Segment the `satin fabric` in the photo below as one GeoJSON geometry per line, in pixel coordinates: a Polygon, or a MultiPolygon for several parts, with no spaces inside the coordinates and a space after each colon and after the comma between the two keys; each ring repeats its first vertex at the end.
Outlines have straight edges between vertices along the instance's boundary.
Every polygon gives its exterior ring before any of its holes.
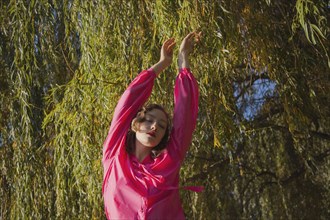
{"type": "Polygon", "coordinates": [[[148,99],[152,91],[156,75],[153,69],[144,70],[133,80],[121,97],[115,109],[108,135],[104,143],[102,160],[104,169],[104,177],[102,189],[104,200],[106,218],[111,219],[185,219],[179,195],[179,171],[183,160],[191,142],[193,132],[195,128],[198,110],[198,86],[196,81],[189,68],[182,68],[176,79],[174,91],[174,102],[173,125],[167,147],[160,155],[155,158],[148,156],[140,163],[135,156],[127,153],[125,149],[125,144],[126,136],[132,120],[138,111],[148,99]]]}

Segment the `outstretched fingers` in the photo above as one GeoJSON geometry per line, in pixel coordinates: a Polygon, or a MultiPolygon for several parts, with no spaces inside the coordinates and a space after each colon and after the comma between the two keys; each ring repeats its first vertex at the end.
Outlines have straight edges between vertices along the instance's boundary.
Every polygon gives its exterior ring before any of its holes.
{"type": "Polygon", "coordinates": [[[198,43],[200,41],[202,34],[202,32],[198,32],[194,31],[194,32],[189,33],[187,37],[187,38],[195,43],[198,43]]]}
{"type": "Polygon", "coordinates": [[[202,32],[197,32],[199,33],[195,32],[195,42],[198,43],[201,39],[202,36],[202,32]]]}
{"type": "Polygon", "coordinates": [[[186,36],[187,37],[185,38],[190,40],[194,37],[195,33],[196,32],[191,32],[186,36]]]}
{"type": "Polygon", "coordinates": [[[176,43],[174,38],[169,38],[171,39],[166,40],[163,45],[164,48],[167,52],[171,52],[173,49],[176,43]]]}
{"type": "Polygon", "coordinates": [[[166,48],[174,42],[174,38],[169,38],[171,39],[167,39],[164,43],[163,46],[166,48]]]}
{"type": "Polygon", "coordinates": [[[173,49],[176,44],[176,42],[174,41],[168,46],[168,50],[173,50],[173,49]]]}
{"type": "Polygon", "coordinates": [[[193,50],[196,44],[200,42],[202,32],[193,31],[186,35],[186,36],[183,40],[180,46],[179,52],[185,54],[185,55],[189,55],[193,50]]]}

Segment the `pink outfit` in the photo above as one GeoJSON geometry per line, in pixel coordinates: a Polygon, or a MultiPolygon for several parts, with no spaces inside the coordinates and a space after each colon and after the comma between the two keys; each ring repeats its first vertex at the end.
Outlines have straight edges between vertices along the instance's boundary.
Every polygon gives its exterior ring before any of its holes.
{"type": "Polygon", "coordinates": [[[116,107],[108,135],[104,144],[103,155],[104,177],[102,190],[104,198],[105,208],[106,215],[108,219],[169,219],[174,220],[185,219],[179,196],[179,170],[192,139],[192,134],[195,128],[198,109],[198,87],[197,82],[188,68],[182,68],[176,80],[174,92],[174,102],[175,104],[173,122],[173,126],[167,147],[158,157],[154,158],[150,156],[140,163],[135,156],[127,153],[125,149],[125,142],[127,133],[130,127],[130,123],[138,111],[148,99],[152,91],[156,74],[152,69],[142,71],[132,82],[128,87],[120,99],[116,107]]]}

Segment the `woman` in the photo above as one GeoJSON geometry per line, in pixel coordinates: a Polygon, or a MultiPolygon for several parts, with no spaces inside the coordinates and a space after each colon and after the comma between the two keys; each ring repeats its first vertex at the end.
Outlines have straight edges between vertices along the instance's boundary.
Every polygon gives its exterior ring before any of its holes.
{"type": "Polygon", "coordinates": [[[110,219],[185,219],[179,196],[179,173],[180,167],[190,144],[195,127],[198,109],[198,85],[189,68],[189,58],[195,43],[199,41],[201,33],[190,32],[183,40],[180,46],[178,60],[180,70],[176,80],[174,92],[174,106],[173,126],[169,135],[170,122],[169,117],[163,108],[157,104],[141,108],[151,94],[155,78],[167,67],[171,64],[175,42],[174,38],[169,39],[162,44],[160,61],[147,70],[141,72],[128,87],[117,104],[107,138],[104,144],[103,155],[104,177],[102,190],[104,198],[106,217],[110,219]]]}

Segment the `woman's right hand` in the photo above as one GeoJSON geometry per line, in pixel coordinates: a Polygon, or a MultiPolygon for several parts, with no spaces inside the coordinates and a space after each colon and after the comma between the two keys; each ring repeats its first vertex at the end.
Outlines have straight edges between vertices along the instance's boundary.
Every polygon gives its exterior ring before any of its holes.
{"type": "Polygon", "coordinates": [[[173,49],[176,43],[174,38],[171,38],[167,40],[163,43],[161,50],[160,58],[160,62],[164,62],[168,67],[172,62],[173,58],[173,49]]]}
{"type": "Polygon", "coordinates": [[[157,76],[160,73],[172,63],[173,57],[173,49],[176,43],[174,38],[170,38],[164,42],[161,49],[160,58],[159,62],[158,62],[151,67],[151,69],[153,69],[157,76]]]}

